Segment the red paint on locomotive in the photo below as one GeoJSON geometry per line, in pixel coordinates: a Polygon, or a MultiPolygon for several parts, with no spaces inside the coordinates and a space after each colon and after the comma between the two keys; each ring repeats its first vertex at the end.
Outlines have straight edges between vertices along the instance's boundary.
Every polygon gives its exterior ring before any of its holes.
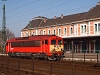
{"type": "Polygon", "coordinates": [[[45,54],[47,56],[53,56],[55,54],[58,56],[63,55],[63,39],[60,37],[53,35],[35,35],[37,36],[22,37],[14,38],[7,40],[6,47],[6,53],[10,54],[14,55],[13,54],[21,53],[24,54],[22,53],[37,54],[45,54]]]}

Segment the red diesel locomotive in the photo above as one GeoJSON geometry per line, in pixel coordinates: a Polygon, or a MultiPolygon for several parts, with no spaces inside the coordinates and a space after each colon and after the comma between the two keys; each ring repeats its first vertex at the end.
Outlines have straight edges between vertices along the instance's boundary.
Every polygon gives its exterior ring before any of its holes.
{"type": "Polygon", "coordinates": [[[63,39],[60,37],[53,35],[35,35],[37,36],[22,37],[14,38],[7,40],[6,47],[6,52],[9,56],[13,57],[14,56],[28,56],[34,59],[39,58],[43,58],[51,60],[59,60],[64,57],[63,48],[64,50],[63,45],[63,39]]]}

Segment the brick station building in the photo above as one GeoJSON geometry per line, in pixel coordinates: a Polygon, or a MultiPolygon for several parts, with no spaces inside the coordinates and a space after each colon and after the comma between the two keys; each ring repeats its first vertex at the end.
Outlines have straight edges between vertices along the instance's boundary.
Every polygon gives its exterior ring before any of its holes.
{"type": "Polygon", "coordinates": [[[55,17],[50,19],[45,17],[40,16],[33,18],[27,26],[21,30],[21,37],[31,36],[38,35],[54,35],[61,36],[64,40],[64,50],[66,51],[70,51],[68,52],[72,51],[73,48],[74,52],[82,53],[83,52],[91,53],[95,53],[99,52],[100,54],[100,2],[98,2],[96,6],[90,9],[89,11],[75,14],[64,16],[63,14],[59,17],[53,16],[55,17]]]}

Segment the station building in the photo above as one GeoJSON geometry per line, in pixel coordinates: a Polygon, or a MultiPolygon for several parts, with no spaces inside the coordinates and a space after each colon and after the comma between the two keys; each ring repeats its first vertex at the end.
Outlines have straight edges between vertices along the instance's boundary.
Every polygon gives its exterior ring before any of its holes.
{"type": "Polygon", "coordinates": [[[50,19],[45,17],[40,16],[33,18],[27,26],[21,30],[21,37],[31,36],[38,35],[56,35],[62,37],[64,40],[64,50],[67,52],[72,52],[70,51],[74,50],[74,52],[80,53],[84,52],[89,53],[95,53],[99,52],[100,54],[100,2],[98,2],[96,6],[91,8],[89,11],[75,14],[69,15],[64,16],[63,14],[59,17],[53,16],[55,17],[50,19]]]}

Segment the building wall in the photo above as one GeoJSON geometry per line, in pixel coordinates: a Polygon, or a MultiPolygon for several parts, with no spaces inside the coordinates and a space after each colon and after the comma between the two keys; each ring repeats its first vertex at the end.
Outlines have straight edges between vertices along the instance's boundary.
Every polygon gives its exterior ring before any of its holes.
{"type": "MultiPolygon", "coordinates": [[[[56,34],[58,36],[60,36],[65,39],[75,37],[79,37],[94,36],[99,36],[100,35],[100,31],[98,27],[97,30],[99,31],[95,31],[96,29],[95,28],[95,24],[99,24],[96,26],[99,27],[100,20],[94,20],[96,21],[91,21],[78,23],[66,25],[57,26],[53,26],[40,28],[39,27],[36,31],[36,29],[30,30],[24,30],[21,32],[21,36],[23,37],[33,35],[51,35],[56,34]],[[66,35],[64,29],[66,28],[66,35]],[[50,30],[50,34],[49,34],[49,30],[50,30]],[[72,32],[71,30],[72,27],[72,32]],[[55,34],[54,32],[55,29],[55,34]]],[[[87,44],[86,48],[87,50],[85,51],[92,53],[90,52],[95,52],[95,48],[96,50],[95,46],[95,42],[88,41],[87,43],[86,41],[86,46],[87,44]]],[[[77,45],[75,45],[75,47],[77,51],[78,52],[82,52],[82,45],[83,47],[82,42],[83,41],[79,40],[77,45]]],[[[70,46],[71,47],[70,43],[65,44],[67,45],[66,49],[67,51],[71,51],[71,50],[70,46]]]]}
{"type": "MultiPolygon", "coordinates": [[[[100,20],[96,20],[98,21],[93,21],[85,23],[87,22],[85,22],[79,23],[71,25],[72,24],[68,25],[59,26],[51,27],[51,26],[47,28],[44,27],[40,29],[38,27],[37,33],[38,31],[37,35],[40,35],[40,32],[41,30],[43,35],[45,30],[45,34],[48,34],[48,30],[50,30],[50,34],[52,35],[53,34],[53,30],[55,30],[56,34],[56,35],[63,37],[63,38],[68,36],[72,37],[70,36],[80,36],[78,37],[83,36],[85,36],[89,34],[91,35],[95,34],[94,30],[95,32],[94,27],[95,29],[94,24],[96,23],[100,23],[100,20]],[[83,24],[83,28],[84,30],[84,25],[86,25],[86,32],[84,33],[85,32],[82,33],[81,25],[82,26],[83,24]],[[64,28],[66,28],[66,35],[64,35],[64,28]],[[59,29],[61,29],[61,34],[59,35],[58,32],[59,34],[59,29]],[[71,32],[71,27],[72,29],[72,35],[71,32]]],[[[36,34],[36,30],[35,29],[31,30],[27,29],[28,30],[23,30],[21,36],[23,37],[27,36],[27,34],[26,36],[27,32],[29,37],[31,33],[32,35],[34,31],[35,36],[36,34]]]]}

